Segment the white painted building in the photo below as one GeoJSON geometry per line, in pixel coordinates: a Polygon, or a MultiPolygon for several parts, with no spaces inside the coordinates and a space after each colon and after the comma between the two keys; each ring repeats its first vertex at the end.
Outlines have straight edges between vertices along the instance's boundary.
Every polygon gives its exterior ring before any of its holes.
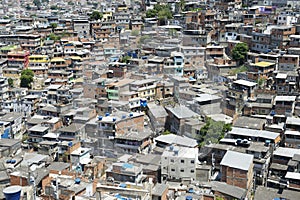
{"type": "Polygon", "coordinates": [[[85,148],[81,147],[77,149],[72,152],[71,155],[70,159],[72,164],[75,165],[79,163],[82,164],[86,164],[85,162],[90,159],[90,153],[91,149],[89,148],[85,148]]]}
{"type": "Polygon", "coordinates": [[[298,20],[298,16],[289,15],[284,13],[283,13],[277,16],[277,25],[282,25],[287,26],[291,25],[296,24],[298,20]]]}
{"type": "Polygon", "coordinates": [[[198,161],[198,148],[194,148],[175,146],[168,146],[164,151],[162,155],[161,160],[162,178],[165,179],[173,179],[190,178],[195,180],[196,178],[196,168],[198,161]]]}

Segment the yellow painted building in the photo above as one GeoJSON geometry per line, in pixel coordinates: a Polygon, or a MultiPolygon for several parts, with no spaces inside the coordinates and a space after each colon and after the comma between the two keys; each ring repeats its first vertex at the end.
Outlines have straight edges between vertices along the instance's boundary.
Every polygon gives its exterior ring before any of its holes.
{"type": "Polygon", "coordinates": [[[48,56],[46,55],[33,55],[29,56],[29,63],[49,63],[49,61],[50,61],[48,56]]]}

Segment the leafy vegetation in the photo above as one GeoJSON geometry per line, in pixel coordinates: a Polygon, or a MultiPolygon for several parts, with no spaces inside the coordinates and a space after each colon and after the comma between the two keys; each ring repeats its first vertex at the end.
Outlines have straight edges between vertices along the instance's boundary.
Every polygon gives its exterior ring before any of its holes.
{"type": "Polygon", "coordinates": [[[98,11],[93,11],[91,15],[90,14],[90,19],[93,20],[101,20],[103,18],[103,14],[98,11]]]}
{"type": "Polygon", "coordinates": [[[156,4],[153,9],[151,9],[147,10],[146,15],[147,18],[151,18],[156,17],[159,19],[171,19],[173,17],[172,14],[171,10],[169,5],[164,5],[156,4]]]}
{"type": "Polygon", "coordinates": [[[163,135],[167,135],[172,134],[169,130],[165,130],[162,134],[163,135]]]}
{"type": "Polygon", "coordinates": [[[175,37],[173,36],[177,37],[178,35],[178,31],[175,29],[169,29],[169,36],[172,36],[175,37]]]}
{"type": "Polygon", "coordinates": [[[20,83],[20,87],[32,88],[31,87],[31,83],[32,85],[34,75],[33,71],[29,69],[26,69],[21,72],[20,83]]]}
{"type": "Polygon", "coordinates": [[[237,44],[236,44],[234,48],[233,47],[231,54],[232,52],[232,58],[236,61],[240,63],[238,64],[243,64],[245,62],[247,53],[249,50],[249,48],[247,44],[245,43],[239,43],[237,44]]]}
{"type": "Polygon", "coordinates": [[[124,63],[128,64],[129,62],[129,60],[131,57],[127,55],[125,57],[124,55],[121,59],[121,62],[124,63]]]}
{"type": "Polygon", "coordinates": [[[264,77],[259,77],[261,78],[257,79],[257,83],[260,88],[262,88],[264,85],[266,81],[266,78],[264,77]]]}
{"type": "Polygon", "coordinates": [[[29,138],[28,134],[23,134],[22,138],[21,142],[22,140],[22,143],[28,140],[29,138]]]}
{"type": "Polygon", "coordinates": [[[131,36],[138,36],[139,34],[139,30],[132,30],[131,32],[131,36]]]}
{"type": "Polygon", "coordinates": [[[193,8],[189,9],[189,11],[196,12],[203,10],[202,8],[193,8]]]}
{"type": "Polygon", "coordinates": [[[239,67],[231,70],[230,72],[229,70],[229,75],[235,75],[239,73],[248,71],[248,70],[247,66],[243,65],[239,67]]]}
{"type": "Polygon", "coordinates": [[[8,78],[8,83],[9,87],[13,87],[14,86],[14,82],[12,78],[8,78]]]}
{"type": "Polygon", "coordinates": [[[53,33],[55,29],[55,27],[56,29],[58,25],[56,24],[58,23],[51,23],[50,26],[52,30],[53,33]]]}
{"type": "Polygon", "coordinates": [[[49,35],[49,39],[52,40],[57,41],[61,39],[61,37],[60,36],[53,33],[52,33],[50,34],[49,35]]]}
{"type": "Polygon", "coordinates": [[[199,147],[206,145],[204,144],[213,143],[218,143],[220,139],[224,138],[226,132],[230,131],[231,129],[231,124],[227,124],[223,122],[219,121],[215,121],[210,118],[207,118],[206,123],[200,130],[199,147]]]}
{"type": "Polygon", "coordinates": [[[52,23],[50,24],[51,28],[55,29],[53,28],[57,28],[58,24],[57,26],[57,23],[52,23]]]}
{"type": "Polygon", "coordinates": [[[181,0],[178,2],[180,11],[185,11],[185,7],[186,3],[185,0],[181,0]]]}

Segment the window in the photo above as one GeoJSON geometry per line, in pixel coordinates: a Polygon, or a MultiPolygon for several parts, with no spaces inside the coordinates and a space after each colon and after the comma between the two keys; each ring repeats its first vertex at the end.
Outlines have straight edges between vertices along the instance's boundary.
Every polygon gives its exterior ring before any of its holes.
{"type": "Polygon", "coordinates": [[[194,170],[190,170],[191,173],[194,173],[194,170]]]}
{"type": "Polygon", "coordinates": [[[171,169],[172,172],[175,172],[175,169],[171,169]]]}
{"type": "Polygon", "coordinates": [[[191,164],[194,164],[196,162],[193,160],[191,160],[191,164]]]}
{"type": "Polygon", "coordinates": [[[181,163],[184,163],[184,160],[181,160],[181,163]]]}
{"type": "Polygon", "coordinates": [[[180,172],[184,172],[184,169],[181,169],[180,172]]]}
{"type": "Polygon", "coordinates": [[[174,163],[174,159],[169,160],[173,163],[174,163]]]}

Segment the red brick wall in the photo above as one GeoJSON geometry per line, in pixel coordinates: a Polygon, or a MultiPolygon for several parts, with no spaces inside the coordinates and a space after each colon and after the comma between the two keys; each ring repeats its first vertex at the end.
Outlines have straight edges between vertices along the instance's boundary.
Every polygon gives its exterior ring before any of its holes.
{"type": "Polygon", "coordinates": [[[243,188],[248,189],[250,186],[252,178],[251,179],[252,173],[252,171],[249,172],[237,169],[224,166],[221,167],[222,173],[221,181],[225,182],[228,184],[243,188]]]}
{"type": "Polygon", "coordinates": [[[17,185],[26,186],[28,185],[27,178],[18,176],[10,175],[10,184],[13,185],[17,185]]]}
{"type": "Polygon", "coordinates": [[[130,118],[126,118],[126,119],[121,121],[116,124],[116,134],[124,134],[128,132],[128,128],[131,127],[134,129],[137,129],[137,131],[143,131],[144,129],[144,117],[142,114],[142,116],[130,118]]]}

